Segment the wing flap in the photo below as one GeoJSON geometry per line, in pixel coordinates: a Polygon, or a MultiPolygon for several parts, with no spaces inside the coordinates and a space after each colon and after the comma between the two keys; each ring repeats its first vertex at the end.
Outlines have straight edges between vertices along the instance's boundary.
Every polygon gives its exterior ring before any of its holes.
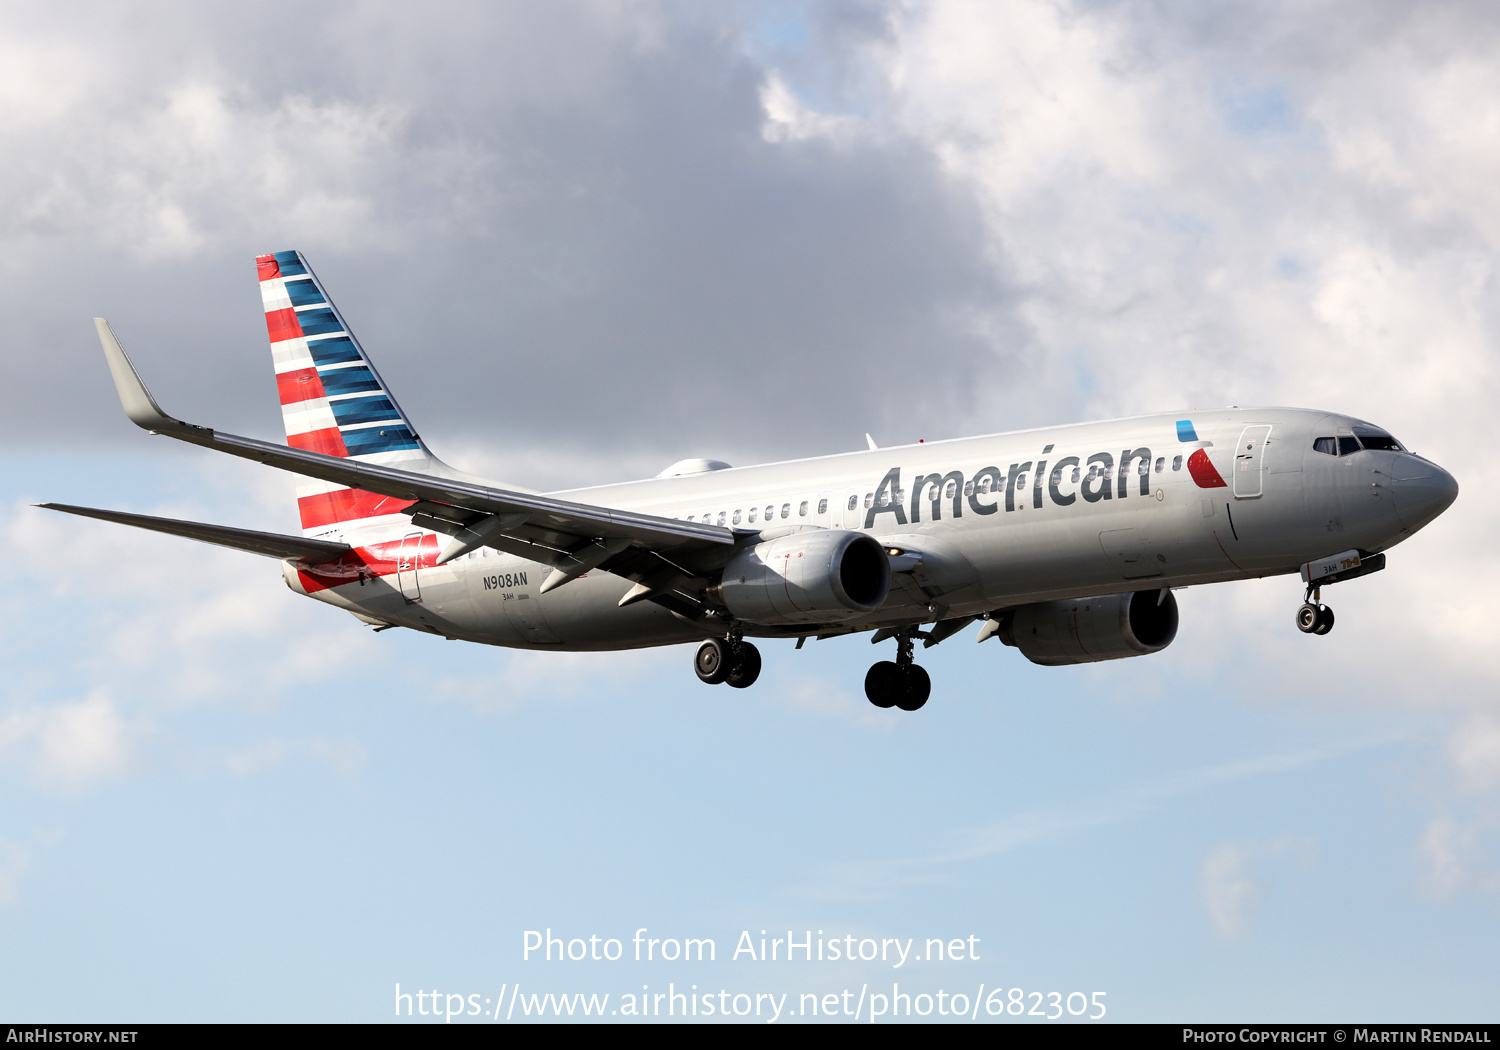
{"type": "Polygon", "coordinates": [[[197,540],[279,559],[295,559],[311,565],[337,559],[352,549],[348,544],[132,513],[50,503],[35,505],[45,509],[98,519],[197,540]]]}

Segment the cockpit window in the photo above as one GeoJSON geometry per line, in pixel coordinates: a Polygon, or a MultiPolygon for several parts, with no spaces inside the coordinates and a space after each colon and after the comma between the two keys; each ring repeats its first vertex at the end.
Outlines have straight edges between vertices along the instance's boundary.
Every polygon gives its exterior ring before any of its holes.
{"type": "Polygon", "coordinates": [[[1357,426],[1352,429],[1365,449],[1399,451],[1405,451],[1404,447],[1392,436],[1370,427],[1357,426]]]}
{"type": "Polygon", "coordinates": [[[1356,438],[1347,436],[1342,436],[1338,438],[1338,455],[1345,456],[1360,451],[1360,443],[1356,438]]]}
{"type": "Polygon", "coordinates": [[[1333,436],[1317,437],[1313,444],[1314,451],[1330,455],[1338,455],[1337,441],[1333,436]]]}

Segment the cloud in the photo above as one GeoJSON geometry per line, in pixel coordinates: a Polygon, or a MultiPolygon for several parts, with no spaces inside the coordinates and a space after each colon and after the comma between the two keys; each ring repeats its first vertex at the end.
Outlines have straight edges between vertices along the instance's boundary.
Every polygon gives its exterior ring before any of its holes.
{"type": "Polygon", "coordinates": [[[884,711],[874,708],[863,695],[856,695],[841,683],[816,675],[798,675],[788,686],[773,693],[774,701],[783,708],[800,714],[840,718],[861,726],[885,732],[894,732],[901,724],[901,713],[895,709],[884,711]]]}
{"type": "Polygon", "coordinates": [[[1493,713],[1487,712],[1472,716],[1453,733],[1449,745],[1449,755],[1460,776],[1463,787],[1474,793],[1500,787],[1500,718],[1493,713]]]}
{"type": "MultiPolygon", "coordinates": [[[[1183,636],[1168,658],[1256,703],[1315,697],[1342,704],[1461,708],[1466,722],[1445,753],[1465,808],[1443,801],[1415,849],[1433,893],[1485,886],[1500,650],[1491,644],[1488,596],[1500,587],[1491,534],[1500,494],[1487,484],[1500,329],[1499,14],[1493,4],[1265,0],[1182,12],[1145,0],[820,4],[771,27],[754,5],[704,12],[648,2],[377,9],[271,3],[240,9],[37,8],[12,20],[0,49],[0,230],[8,308],[0,317],[0,401],[11,446],[123,447],[133,463],[183,465],[122,420],[87,318],[108,313],[168,410],[225,429],[280,435],[262,320],[249,263],[256,251],[303,248],[429,440],[495,475],[544,490],[645,475],[686,454],[749,462],[858,447],[866,429],[888,443],[1181,407],[1261,403],[1322,405],[1375,419],[1455,472],[1464,491],[1448,514],[1393,552],[1387,572],[1329,589],[1340,623],[1330,638],[1305,639],[1289,627],[1299,588],[1286,578],[1185,592],[1183,636]]],[[[87,641],[16,685],[28,697],[3,716],[12,745],[62,783],[114,775],[134,758],[132,728],[173,703],[273,704],[288,687],[388,658],[362,627],[284,594],[256,559],[90,523],[67,523],[17,505],[7,524],[6,586],[48,599],[2,612],[8,655],[57,637],[87,641]]],[[[195,453],[176,506],[137,509],[292,528],[276,476],[195,453]]],[[[658,658],[518,656],[509,665],[529,692],[574,696],[658,658]]],[[[952,848],[957,858],[1125,815],[1103,804],[1087,812],[1004,820],[952,848]]],[[[844,690],[803,678],[781,700],[801,710],[877,719],[844,690]]],[[[455,674],[439,694],[502,707],[512,683],[455,674]]],[[[246,769],[299,752],[280,737],[235,754],[246,769]]],[[[1252,853],[1221,861],[1225,887],[1258,878],[1252,853]]]]}
{"type": "Polygon", "coordinates": [[[1200,871],[1200,891],[1211,922],[1217,934],[1226,939],[1239,939],[1245,937],[1269,889],[1267,882],[1258,872],[1271,862],[1290,860],[1304,866],[1311,863],[1314,852],[1312,841],[1303,836],[1285,836],[1267,842],[1242,845],[1232,842],[1223,842],[1212,848],[1204,858],[1200,871]]]}
{"type": "Polygon", "coordinates": [[[0,404],[28,435],[94,441],[124,432],[86,328],[89,315],[107,313],[168,407],[225,428],[275,425],[265,338],[249,261],[256,251],[295,247],[306,252],[430,440],[511,446],[521,458],[543,443],[567,452],[618,448],[665,464],[688,454],[760,459],[856,446],[864,430],[911,431],[911,413],[971,402],[963,377],[988,364],[965,319],[1006,294],[984,257],[965,195],[953,193],[923,151],[861,142],[826,148],[827,115],[799,110],[821,132],[765,140],[767,87],[731,19],[683,16],[669,5],[564,3],[538,8],[462,8],[460,40],[448,24],[375,11],[308,10],[273,3],[249,17],[141,17],[139,23],[39,16],[15,28],[9,45],[56,94],[14,91],[15,119],[0,125],[0,143],[18,162],[0,176],[11,241],[26,248],[5,272],[25,310],[0,327],[16,351],[6,359],[0,404]],[[915,390],[888,382],[910,348],[918,346],[934,378],[915,390]],[[141,64],[130,41],[149,42],[159,61],[141,64]],[[704,429],[704,405],[732,425],[704,429]],[[60,406],[74,404],[68,429],[55,426],[60,406]],[[547,392],[567,388],[566,413],[547,392]],[[73,385],[73,365],[93,378],[73,385]]]}
{"type": "Polygon", "coordinates": [[[1424,828],[1417,842],[1415,850],[1421,886],[1437,900],[1449,900],[1465,892],[1500,893],[1500,866],[1496,857],[1495,833],[1500,824],[1491,813],[1463,816],[1445,812],[1434,816],[1424,828]]]}
{"type": "Polygon", "coordinates": [[[424,686],[424,693],[439,703],[463,705],[483,715],[506,715],[532,704],[614,697],[642,685],[670,665],[687,672],[688,652],[679,646],[607,652],[566,652],[519,650],[491,650],[492,658],[482,661],[490,668],[480,673],[442,673],[424,686]]]}
{"type": "Polygon", "coordinates": [[[15,903],[18,891],[17,879],[29,862],[29,854],[17,844],[0,839],[0,907],[15,903]]]}
{"type": "Polygon", "coordinates": [[[19,707],[0,719],[0,756],[10,756],[29,767],[38,780],[68,787],[78,787],[125,770],[131,757],[132,731],[109,698],[100,691],[79,702],[19,707]]]}
{"type": "Polygon", "coordinates": [[[364,746],[355,739],[335,740],[315,737],[291,740],[273,739],[262,740],[225,758],[224,765],[230,772],[240,775],[250,775],[275,767],[290,759],[301,758],[325,764],[337,774],[348,776],[363,768],[367,755],[364,746]]]}
{"type": "MultiPolygon", "coordinates": [[[[1052,807],[1014,814],[989,823],[958,830],[946,845],[922,856],[857,861],[820,869],[815,880],[799,891],[809,896],[831,899],[879,899],[907,886],[942,881],[947,868],[1031,845],[1138,819],[1173,799],[1198,795],[1215,787],[1270,776],[1331,761],[1358,751],[1388,745],[1392,740],[1371,738],[1317,749],[1272,754],[1180,771],[1103,797],[1081,800],[1067,807],[1052,807]]],[[[1252,850],[1253,855],[1307,857],[1311,847],[1304,838],[1284,837],[1252,850]]],[[[1215,870],[1234,875],[1234,858],[1226,853],[1215,870]]],[[[1216,874],[1217,883],[1229,884],[1224,876],[1216,874]]]]}
{"type": "Polygon", "coordinates": [[[1203,861],[1200,879],[1204,902],[1216,931],[1225,938],[1240,938],[1247,931],[1252,913],[1264,894],[1263,884],[1252,875],[1249,869],[1250,855],[1232,843],[1223,843],[1212,849],[1203,861]]]}

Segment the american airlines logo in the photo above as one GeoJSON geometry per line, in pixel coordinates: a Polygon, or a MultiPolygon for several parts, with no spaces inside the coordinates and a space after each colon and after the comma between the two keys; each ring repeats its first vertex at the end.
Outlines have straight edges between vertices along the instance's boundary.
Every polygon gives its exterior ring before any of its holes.
{"type": "MultiPolygon", "coordinates": [[[[1003,507],[1007,514],[1024,506],[1029,486],[1031,506],[1040,510],[1048,499],[1057,506],[1071,506],[1081,497],[1087,504],[1130,496],[1132,475],[1138,478],[1139,496],[1151,495],[1150,474],[1167,470],[1166,457],[1154,457],[1151,448],[1121,449],[1117,460],[1111,452],[1098,452],[1086,457],[1066,456],[1051,463],[1046,459],[1013,463],[1003,472],[998,466],[983,467],[967,480],[962,470],[915,475],[909,491],[902,486],[901,467],[891,467],[866,503],[865,529],[873,528],[878,515],[892,514],[900,526],[922,522],[923,504],[927,504],[928,521],[941,520],[945,504],[951,504],[951,517],[961,518],[965,502],[973,514],[994,515],[1003,507]]],[[[1186,468],[1199,488],[1225,488],[1226,483],[1204,449],[1200,447],[1186,457],[1186,468]]],[[[1190,421],[1177,421],[1179,441],[1198,441],[1190,421]]],[[[1171,469],[1178,472],[1184,465],[1182,454],[1172,458],[1171,469]]],[[[1042,452],[1050,453],[1054,446],[1048,445],[1042,452]]]]}

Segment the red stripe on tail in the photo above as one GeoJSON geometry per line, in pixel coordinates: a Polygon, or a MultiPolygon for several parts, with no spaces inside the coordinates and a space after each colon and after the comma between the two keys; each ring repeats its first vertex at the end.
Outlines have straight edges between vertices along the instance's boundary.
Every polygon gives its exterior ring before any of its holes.
{"type": "Polygon", "coordinates": [[[324,398],[326,394],[316,369],[311,367],[277,374],[278,394],[282,405],[294,404],[317,398],[324,398]]]}
{"type": "Polygon", "coordinates": [[[289,435],[287,440],[289,446],[326,455],[347,458],[348,453],[339,430],[335,427],[289,435]]]}
{"type": "Polygon", "coordinates": [[[281,276],[278,263],[274,255],[265,255],[256,258],[259,281],[264,281],[277,278],[281,276]]]}
{"type": "Polygon", "coordinates": [[[268,311],[265,316],[271,344],[302,336],[302,332],[294,309],[287,308],[282,310],[268,311]]]}

